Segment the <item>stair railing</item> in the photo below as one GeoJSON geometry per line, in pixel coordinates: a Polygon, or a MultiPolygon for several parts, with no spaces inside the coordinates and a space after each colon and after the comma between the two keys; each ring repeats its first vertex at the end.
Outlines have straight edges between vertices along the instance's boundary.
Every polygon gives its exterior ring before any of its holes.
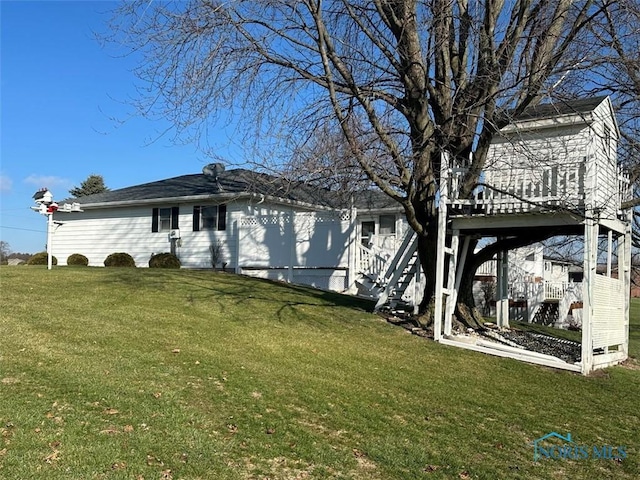
{"type": "Polygon", "coordinates": [[[561,300],[565,294],[567,288],[568,282],[556,282],[544,281],[544,290],[545,300],[561,300]]]}
{"type": "Polygon", "coordinates": [[[527,293],[528,321],[530,323],[532,323],[537,312],[541,306],[544,300],[545,287],[543,283],[539,282],[540,283],[530,283],[528,287],[527,293]]]}
{"type": "Polygon", "coordinates": [[[382,276],[385,271],[389,256],[383,255],[375,250],[360,244],[358,245],[359,253],[359,272],[376,282],[380,281],[382,276]]]}
{"type": "MultiPolygon", "coordinates": [[[[418,236],[410,229],[405,236],[401,245],[393,258],[389,263],[387,268],[380,282],[384,285],[384,290],[381,292],[375,307],[376,311],[384,305],[402,277],[407,275],[406,269],[417,251],[418,236]]],[[[411,275],[416,275],[413,268],[411,275]]]]}

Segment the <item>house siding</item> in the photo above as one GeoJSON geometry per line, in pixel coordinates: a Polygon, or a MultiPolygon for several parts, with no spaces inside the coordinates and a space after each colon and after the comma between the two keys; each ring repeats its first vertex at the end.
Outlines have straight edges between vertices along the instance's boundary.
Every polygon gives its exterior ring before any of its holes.
{"type": "Polygon", "coordinates": [[[123,252],[130,254],[138,267],[147,267],[152,254],[169,252],[171,248],[170,231],[153,232],[160,208],[173,208],[172,229],[177,225],[181,237],[176,243],[176,254],[185,268],[212,268],[210,246],[219,246],[221,255],[215,267],[225,267],[249,275],[311,285],[321,288],[342,291],[348,287],[348,272],[354,225],[348,212],[330,211],[315,211],[278,204],[267,204],[246,200],[236,200],[226,204],[226,230],[194,230],[194,206],[217,205],[215,201],[151,204],[139,207],[120,207],[88,209],[81,213],[58,214],[55,221],[60,220],[53,237],[53,253],[58,259],[59,265],[65,265],[69,255],[79,253],[88,257],[90,266],[103,266],[105,258],[112,253],[123,252]]]}
{"type": "Polygon", "coordinates": [[[58,214],[55,218],[63,223],[56,227],[53,238],[52,250],[61,265],[66,265],[66,260],[72,253],[79,253],[88,257],[90,266],[101,266],[108,255],[115,252],[125,252],[133,257],[138,267],[145,267],[153,254],[169,252],[171,247],[168,231],[152,232],[153,209],[178,206],[178,227],[182,236],[175,251],[184,267],[203,268],[211,266],[209,246],[219,242],[222,246],[222,260],[231,264],[236,257],[236,247],[234,223],[246,210],[246,206],[238,202],[234,202],[228,205],[227,214],[227,229],[223,231],[193,231],[193,207],[197,203],[181,204],[163,204],[140,207],[128,207],[89,209],[81,213],[72,213],[58,214]]]}
{"type": "Polygon", "coordinates": [[[591,126],[590,132],[591,136],[591,150],[596,160],[594,176],[597,186],[594,200],[596,205],[602,209],[601,218],[607,218],[612,219],[616,218],[619,204],[618,169],[616,152],[618,139],[616,126],[611,113],[608,101],[600,104],[593,114],[596,120],[591,126]]]}
{"type": "MultiPolygon", "coordinates": [[[[586,206],[600,208],[603,217],[615,219],[619,203],[618,170],[616,153],[618,134],[609,101],[605,100],[583,121],[571,123],[565,122],[531,123],[518,130],[511,128],[494,138],[487,159],[484,181],[488,184],[509,192],[523,177],[533,185],[544,185],[549,189],[547,195],[556,197],[556,204],[569,208],[586,206]]],[[[533,200],[539,195],[534,187],[531,192],[512,192],[533,200]]]]}

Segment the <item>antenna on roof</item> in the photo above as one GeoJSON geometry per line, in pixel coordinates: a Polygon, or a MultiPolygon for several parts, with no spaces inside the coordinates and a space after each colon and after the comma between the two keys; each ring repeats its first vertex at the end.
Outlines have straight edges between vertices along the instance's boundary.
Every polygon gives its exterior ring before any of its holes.
{"type": "Polygon", "coordinates": [[[221,173],[225,171],[225,166],[221,163],[211,163],[203,167],[202,171],[204,175],[212,176],[216,180],[221,173]]]}

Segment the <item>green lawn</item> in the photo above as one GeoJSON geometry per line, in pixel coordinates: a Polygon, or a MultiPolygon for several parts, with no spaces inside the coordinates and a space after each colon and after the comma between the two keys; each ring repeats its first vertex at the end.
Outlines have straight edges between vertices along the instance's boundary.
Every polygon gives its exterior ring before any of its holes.
{"type": "MultiPolygon", "coordinates": [[[[202,271],[130,269],[4,267],[0,269],[0,479],[299,479],[334,478],[357,479],[566,479],[636,479],[640,477],[640,367],[636,361],[587,377],[448,347],[412,335],[366,312],[369,304],[338,295],[230,275],[202,271]],[[628,455],[621,461],[602,459],[533,459],[533,440],[553,431],[571,436],[580,446],[622,446],[628,455]]],[[[640,305],[634,302],[630,350],[640,357],[640,305]]]]}

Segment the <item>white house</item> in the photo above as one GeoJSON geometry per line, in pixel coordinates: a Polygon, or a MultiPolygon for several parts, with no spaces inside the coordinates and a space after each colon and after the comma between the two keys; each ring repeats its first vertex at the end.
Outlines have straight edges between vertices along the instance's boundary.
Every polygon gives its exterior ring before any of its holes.
{"type": "MultiPolygon", "coordinates": [[[[582,281],[582,266],[573,261],[569,261],[558,258],[544,256],[544,244],[538,243],[510,251],[508,259],[508,281],[509,319],[555,326],[561,328],[579,327],[581,323],[582,281]]],[[[486,315],[495,316],[495,287],[497,279],[497,261],[494,259],[482,265],[476,273],[474,284],[474,296],[478,307],[486,315]]]]}
{"type": "Polygon", "coordinates": [[[239,273],[309,285],[337,291],[344,291],[353,284],[360,267],[368,267],[360,260],[363,255],[381,253],[383,248],[393,253],[397,241],[406,231],[406,224],[396,204],[385,195],[374,191],[361,192],[346,203],[334,192],[297,182],[289,182],[273,176],[241,169],[225,170],[221,164],[207,165],[201,174],[186,175],[69,200],[81,204],[83,212],[72,212],[57,216],[51,250],[62,266],[70,254],[79,253],[88,257],[90,266],[101,266],[108,255],[115,252],[126,252],[134,258],[138,267],[146,267],[153,253],[174,252],[185,268],[211,268],[214,259],[217,267],[224,267],[239,273]]]}

